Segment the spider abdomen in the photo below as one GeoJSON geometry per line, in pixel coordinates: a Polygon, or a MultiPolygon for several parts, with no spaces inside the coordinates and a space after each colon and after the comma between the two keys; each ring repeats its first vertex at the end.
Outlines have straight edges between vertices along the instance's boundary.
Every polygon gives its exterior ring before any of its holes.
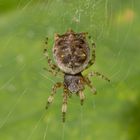
{"type": "Polygon", "coordinates": [[[85,37],[85,33],[75,33],[72,31],[68,32],[67,32],[63,35],[56,35],[55,40],[54,49],[53,47],[53,52],[54,58],[58,66],[63,72],[74,75],[75,74],[82,72],[86,67],[88,64],[90,57],[89,59],[90,54],[90,50],[87,42],[85,37]]]}

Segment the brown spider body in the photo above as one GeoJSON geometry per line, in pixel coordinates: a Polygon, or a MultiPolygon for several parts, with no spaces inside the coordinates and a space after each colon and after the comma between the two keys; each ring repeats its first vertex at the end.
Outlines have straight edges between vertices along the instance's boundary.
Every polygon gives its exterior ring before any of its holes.
{"type": "MultiPolygon", "coordinates": [[[[99,76],[104,79],[108,81],[110,81],[108,78],[98,72],[92,72],[86,75],[86,76],[81,74],[83,70],[87,69],[95,63],[95,45],[92,41],[91,46],[92,46],[91,53],[91,59],[90,56],[90,50],[89,45],[87,41],[86,34],[88,33],[76,33],[71,30],[70,30],[65,33],[66,34],[60,35],[56,34],[55,36],[55,40],[53,50],[53,54],[56,65],[52,63],[51,59],[49,57],[48,53],[47,48],[44,49],[44,53],[48,61],[48,63],[50,67],[49,72],[50,72],[56,75],[59,72],[63,72],[64,76],[64,81],[62,82],[57,82],[52,88],[52,92],[48,99],[47,105],[46,107],[47,109],[51,102],[52,103],[54,96],[56,92],[57,88],[63,87],[64,91],[63,92],[63,102],[62,106],[63,122],[65,121],[65,115],[67,110],[67,106],[68,98],[71,93],[75,93],[80,96],[81,105],[83,105],[83,102],[85,98],[83,91],[85,86],[86,85],[91,88],[92,93],[96,93],[96,89],[92,86],[90,79],[91,76],[99,76]]],[[[46,44],[47,44],[48,39],[47,37],[46,44]]]]}
{"type": "Polygon", "coordinates": [[[74,33],[73,31],[69,31],[62,35],[56,35],[55,38],[55,43],[53,48],[53,52],[54,58],[56,62],[56,63],[61,70],[65,73],[74,75],[84,70],[87,66],[90,59],[90,50],[87,42],[86,41],[85,33],[74,33]]]}

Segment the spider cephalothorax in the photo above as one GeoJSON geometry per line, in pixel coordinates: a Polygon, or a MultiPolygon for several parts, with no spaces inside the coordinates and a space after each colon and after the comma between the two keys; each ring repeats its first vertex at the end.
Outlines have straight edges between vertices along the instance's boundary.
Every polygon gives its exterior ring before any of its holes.
{"type": "MultiPolygon", "coordinates": [[[[96,90],[92,85],[90,79],[91,76],[99,76],[104,79],[108,81],[110,81],[108,78],[98,72],[92,72],[86,75],[82,76],[82,71],[88,68],[95,63],[95,43],[88,43],[87,38],[87,33],[76,33],[71,30],[68,30],[65,34],[61,35],[56,34],[55,37],[54,41],[53,54],[56,64],[56,65],[52,63],[51,58],[50,60],[47,50],[47,46],[44,50],[44,53],[48,61],[48,63],[50,67],[49,72],[51,72],[56,75],[59,71],[60,72],[64,74],[64,81],[62,82],[57,82],[52,88],[52,92],[48,99],[46,108],[48,108],[48,107],[53,100],[54,99],[54,95],[56,92],[57,88],[62,87],[63,87],[64,91],[63,92],[63,102],[62,107],[63,119],[63,123],[65,120],[65,114],[67,110],[67,101],[69,96],[70,98],[71,94],[71,93],[75,93],[80,96],[81,104],[82,106],[85,97],[83,91],[86,85],[91,88],[91,91],[95,94],[96,90]],[[92,45],[91,49],[89,49],[90,44],[92,45]],[[92,54],[90,59],[90,53],[92,54]]],[[[48,40],[47,38],[46,45],[48,40]]]]}
{"type": "Polygon", "coordinates": [[[84,83],[83,85],[84,81],[83,76],[82,77],[81,73],[79,73],[75,75],[67,74],[65,74],[64,79],[64,83],[66,87],[67,87],[70,92],[75,93],[76,93],[83,90],[84,88],[84,83]]]}
{"type": "Polygon", "coordinates": [[[55,37],[55,42],[53,50],[54,57],[57,64],[60,69],[66,73],[73,74],[79,73],[80,72],[85,69],[88,64],[90,57],[90,52],[88,44],[86,40],[86,33],[75,33],[71,30],[67,32],[63,35],[60,35],[56,34],[55,37]]]}

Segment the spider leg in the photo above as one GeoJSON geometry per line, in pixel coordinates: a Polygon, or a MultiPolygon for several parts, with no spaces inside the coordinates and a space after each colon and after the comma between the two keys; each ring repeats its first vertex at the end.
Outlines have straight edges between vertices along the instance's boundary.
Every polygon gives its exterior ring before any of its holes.
{"type": "Polygon", "coordinates": [[[72,92],[68,91],[68,97],[71,98],[72,96],[72,92]]]}
{"type": "Polygon", "coordinates": [[[84,79],[87,86],[90,87],[90,88],[93,93],[93,94],[97,94],[96,89],[91,83],[91,82],[88,77],[85,77],[84,79]]]}
{"type": "Polygon", "coordinates": [[[59,82],[55,84],[52,88],[52,90],[51,94],[48,98],[46,108],[47,110],[49,106],[52,102],[54,98],[55,93],[56,95],[56,90],[62,86],[64,86],[62,85],[64,84],[59,82]]]}
{"type": "Polygon", "coordinates": [[[65,122],[65,118],[67,109],[67,104],[68,96],[68,92],[69,92],[67,88],[65,86],[64,89],[63,98],[62,111],[62,121],[65,122]]]}
{"type": "Polygon", "coordinates": [[[95,43],[92,42],[92,55],[90,60],[86,69],[88,68],[95,63],[96,55],[95,54],[95,50],[96,46],[95,43]]]}
{"type": "Polygon", "coordinates": [[[53,70],[45,67],[43,69],[46,71],[51,73],[55,76],[61,76],[61,77],[65,75],[63,74],[65,73],[61,72],[60,71],[60,68],[59,71],[56,71],[53,70]],[[59,74],[58,72],[59,72],[60,72],[59,74]]]}
{"type": "Polygon", "coordinates": [[[82,106],[85,98],[85,96],[83,92],[83,91],[79,91],[79,95],[81,104],[82,106]]]}
{"type": "MultiPolygon", "coordinates": [[[[61,70],[54,64],[53,64],[52,60],[50,58],[48,52],[48,48],[47,50],[48,46],[48,38],[46,38],[44,51],[44,55],[46,58],[50,67],[50,69],[48,71],[52,73],[54,75],[55,75],[61,70]]],[[[45,69],[46,69],[46,68],[45,67],[45,69]]]]}
{"type": "Polygon", "coordinates": [[[110,82],[110,79],[105,76],[102,74],[98,72],[90,72],[88,75],[88,77],[95,76],[101,77],[103,79],[109,82],[110,82]]]}

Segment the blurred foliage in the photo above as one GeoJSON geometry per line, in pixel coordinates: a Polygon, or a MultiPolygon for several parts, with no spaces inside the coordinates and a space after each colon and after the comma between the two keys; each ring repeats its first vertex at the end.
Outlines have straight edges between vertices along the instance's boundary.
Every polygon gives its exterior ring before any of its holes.
{"type": "Polygon", "coordinates": [[[54,140],[58,139],[103,140],[113,139],[114,140],[140,140],[139,132],[140,128],[139,117],[140,119],[140,69],[139,65],[140,59],[139,34],[140,30],[139,26],[140,20],[138,17],[140,13],[140,2],[135,0],[122,1],[100,0],[41,0],[7,0],[9,1],[1,0],[0,3],[0,85],[0,139],[5,140],[25,139],[29,140],[48,139],[54,140]],[[49,47],[50,56],[52,57],[51,51],[53,44],[54,33],[64,33],[68,28],[72,28],[75,32],[88,32],[93,38],[96,44],[96,64],[84,72],[85,73],[95,70],[103,73],[111,78],[111,84],[94,77],[92,81],[97,90],[98,94],[94,97],[89,89],[85,90],[86,99],[83,107],[81,107],[77,96],[73,96],[68,103],[68,109],[65,126],[61,121],[62,88],[56,95],[54,102],[47,112],[44,108],[47,98],[51,92],[51,88],[54,82],[63,80],[60,74],[55,78],[49,73],[43,70],[43,67],[48,67],[47,62],[43,56],[43,43],[46,36],[49,37],[49,47]]]}

